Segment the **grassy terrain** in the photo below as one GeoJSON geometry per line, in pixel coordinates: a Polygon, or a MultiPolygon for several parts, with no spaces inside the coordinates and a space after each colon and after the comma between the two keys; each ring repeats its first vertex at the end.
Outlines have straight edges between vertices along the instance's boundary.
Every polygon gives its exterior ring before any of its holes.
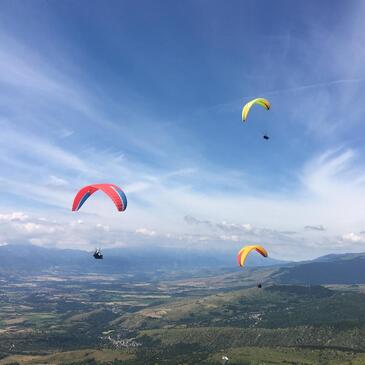
{"type": "Polygon", "coordinates": [[[62,364],[82,362],[86,363],[94,361],[95,362],[104,363],[118,361],[123,361],[133,359],[133,355],[114,350],[106,349],[101,350],[89,349],[84,350],[54,353],[50,355],[13,355],[1,360],[0,361],[0,365],[12,363],[25,364],[62,364]]]}
{"type": "MultiPolygon", "coordinates": [[[[365,363],[365,355],[351,352],[346,352],[335,350],[321,350],[311,349],[291,348],[281,347],[275,348],[259,347],[242,347],[240,348],[232,348],[229,353],[230,364],[251,365],[261,365],[265,364],[276,365],[274,364],[281,365],[314,365],[318,364],[325,365],[359,365],[365,363]]],[[[222,358],[222,354],[215,354],[207,360],[218,364],[220,359],[222,358]]]]}
{"type": "Polygon", "coordinates": [[[223,353],[230,358],[230,364],[259,365],[268,364],[317,365],[356,365],[365,364],[365,291],[362,285],[332,285],[328,287],[319,286],[271,285],[265,278],[269,277],[271,269],[252,270],[249,277],[230,272],[200,276],[195,273],[189,279],[171,274],[172,280],[161,274],[159,281],[155,274],[149,283],[129,277],[112,275],[100,277],[94,275],[62,277],[55,276],[17,277],[4,281],[0,293],[0,364],[111,364],[115,365],[178,364],[219,364],[223,353]],[[258,280],[265,283],[262,290],[255,287],[258,280]]]}

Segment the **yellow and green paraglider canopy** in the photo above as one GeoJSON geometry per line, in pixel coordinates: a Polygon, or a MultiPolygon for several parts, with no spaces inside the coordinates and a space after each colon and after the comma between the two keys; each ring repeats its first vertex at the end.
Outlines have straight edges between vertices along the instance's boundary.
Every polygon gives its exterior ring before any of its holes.
{"type": "Polygon", "coordinates": [[[244,106],[242,110],[242,121],[245,122],[246,122],[249,112],[251,108],[254,104],[257,104],[261,106],[267,110],[269,110],[271,106],[270,102],[267,99],[263,98],[257,98],[250,101],[246,104],[244,106]]]}

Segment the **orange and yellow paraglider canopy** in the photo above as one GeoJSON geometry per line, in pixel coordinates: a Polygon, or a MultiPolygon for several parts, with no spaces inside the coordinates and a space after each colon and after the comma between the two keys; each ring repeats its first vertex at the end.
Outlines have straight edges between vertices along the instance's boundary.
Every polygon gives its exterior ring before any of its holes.
{"type": "Polygon", "coordinates": [[[265,248],[259,245],[252,245],[244,247],[238,252],[238,256],[237,257],[239,266],[243,267],[245,263],[246,259],[248,255],[251,251],[255,250],[263,256],[266,257],[268,257],[268,253],[265,248]]]}

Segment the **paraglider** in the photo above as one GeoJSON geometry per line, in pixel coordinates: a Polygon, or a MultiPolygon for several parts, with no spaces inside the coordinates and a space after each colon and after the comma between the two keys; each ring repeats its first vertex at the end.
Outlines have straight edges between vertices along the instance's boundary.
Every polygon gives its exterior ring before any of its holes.
{"type": "Polygon", "coordinates": [[[267,110],[269,110],[271,106],[270,102],[267,99],[263,98],[257,98],[255,99],[254,99],[245,104],[242,110],[242,121],[245,122],[246,122],[249,112],[253,105],[257,104],[266,109],[267,110]]]}
{"type": "Polygon", "coordinates": [[[268,253],[265,248],[259,245],[250,245],[252,246],[247,246],[242,248],[238,253],[237,260],[238,258],[238,265],[241,267],[243,267],[245,263],[246,259],[248,255],[251,251],[255,250],[263,256],[266,257],[268,257],[268,253]]]}
{"type": "MultiPolygon", "coordinates": [[[[259,253],[264,257],[268,257],[268,253],[265,248],[259,245],[251,245],[249,246],[243,247],[238,253],[237,260],[238,258],[238,264],[241,268],[242,267],[245,265],[245,262],[249,253],[254,250],[255,250],[259,253]]],[[[261,289],[263,284],[259,283],[257,284],[257,288],[261,289]]]]}
{"type": "MultiPolygon", "coordinates": [[[[86,186],[79,190],[74,199],[72,207],[72,211],[78,211],[89,197],[94,193],[99,190],[103,191],[107,195],[111,198],[115,205],[118,211],[125,211],[127,204],[127,199],[125,193],[117,185],[111,184],[95,184],[86,186]]],[[[96,249],[93,255],[94,259],[104,259],[100,249],[96,249]]]]}
{"type": "MultiPolygon", "coordinates": [[[[271,104],[270,103],[267,99],[263,98],[258,98],[254,99],[245,104],[242,109],[242,121],[245,122],[247,121],[248,115],[252,106],[256,104],[259,105],[267,110],[268,110],[271,108],[271,104]]],[[[269,135],[265,132],[263,135],[263,139],[268,140],[270,139],[269,135]]]]}
{"type": "Polygon", "coordinates": [[[101,254],[101,250],[100,249],[96,249],[93,255],[94,258],[97,259],[103,259],[103,254],[101,254]]]}
{"type": "Polygon", "coordinates": [[[99,190],[103,191],[106,194],[111,198],[115,205],[118,211],[124,211],[127,206],[127,200],[126,196],[122,190],[117,185],[111,184],[94,184],[86,186],[79,190],[74,199],[72,207],[72,211],[78,211],[88,198],[94,193],[99,190]]]}

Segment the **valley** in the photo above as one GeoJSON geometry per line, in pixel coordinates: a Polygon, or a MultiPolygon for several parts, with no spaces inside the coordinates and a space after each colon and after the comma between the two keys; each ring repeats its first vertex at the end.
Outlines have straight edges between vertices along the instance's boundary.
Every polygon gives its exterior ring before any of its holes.
{"type": "Polygon", "coordinates": [[[207,272],[196,270],[190,273],[162,271],[150,273],[148,282],[140,279],[138,272],[114,275],[110,274],[57,275],[50,273],[32,276],[12,275],[2,275],[0,295],[0,364],[39,364],[43,363],[66,364],[219,364],[223,353],[230,357],[230,364],[252,365],[267,364],[365,364],[365,284],[351,285],[311,286],[280,284],[273,282],[276,270],[272,268],[253,268],[244,273],[221,270],[207,272]],[[256,287],[258,280],[264,284],[262,290],[256,287]]]}

